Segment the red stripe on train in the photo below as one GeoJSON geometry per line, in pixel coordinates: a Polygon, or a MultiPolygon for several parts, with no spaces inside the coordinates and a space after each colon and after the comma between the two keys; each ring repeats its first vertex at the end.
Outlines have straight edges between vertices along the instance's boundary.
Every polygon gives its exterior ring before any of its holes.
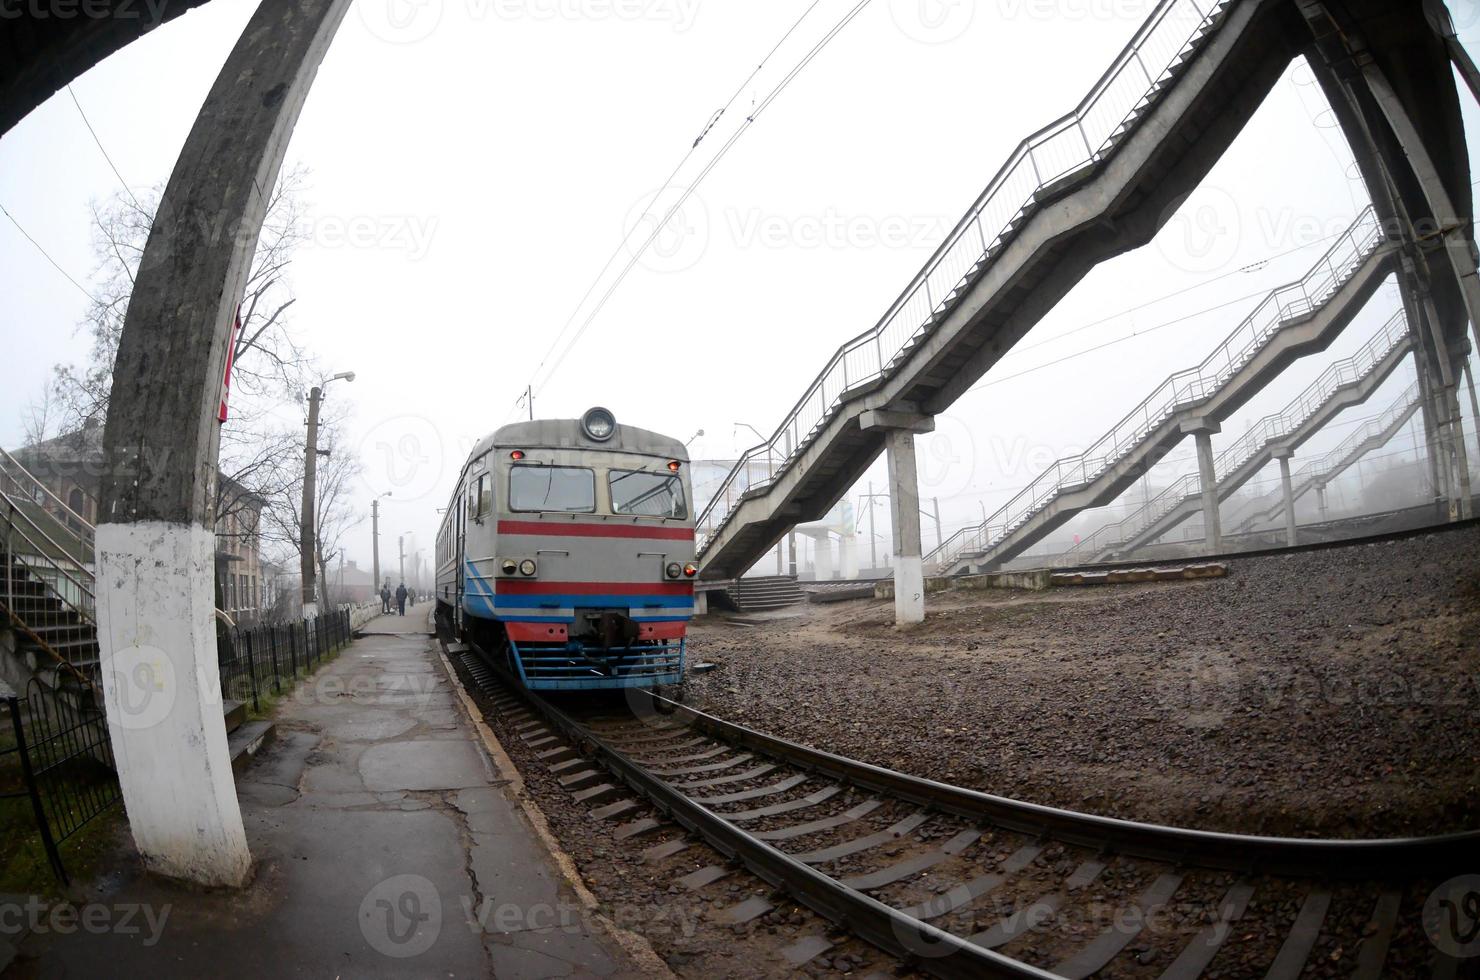
{"type": "Polygon", "coordinates": [[[693,529],[681,527],[528,521],[517,521],[507,520],[497,522],[497,532],[501,534],[631,538],[642,539],[691,540],[695,537],[693,529]]]}
{"type": "Polygon", "coordinates": [[[692,595],[693,582],[634,583],[630,582],[581,582],[535,581],[524,579],[502,578],[492,583],[498,593],[508,594],[635,595],[672,595],[683,596],[692,595]]]}

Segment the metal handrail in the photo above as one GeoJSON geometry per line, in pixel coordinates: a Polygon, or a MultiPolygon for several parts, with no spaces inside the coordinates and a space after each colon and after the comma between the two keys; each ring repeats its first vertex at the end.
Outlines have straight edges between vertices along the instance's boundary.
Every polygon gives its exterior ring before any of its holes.
{"type": "Polygon", "coordinates": [[[1272,290],[1240,324],[1197,366],[1172,373],[1101,438],[1082,453],[1056,461],[982,523],[956,532],[926,557],[927,564],[945,568],[967,551],[987,551],[1065,491],[1091,483],[1177,413],[1209,400],[1284,328],[1307,319],[1328,301],[1384,243],[1384,232],[1370,204],[1300,280],[1272,290]]]}
{"type": "Polygon", "coordinates": [[[742,455],[695,522],[700,557],[746,495],[783,476],[846,398],[889,377],[911,345],[928,334],[958,297],[962,284],[994,257],[1019,228],[1044,191],[1070,175],[1087,171],[1113,154],[1120,136],[1130,129],[1152,103],[1172,71],[1220,15],[1237,0],[1160,0],[1139,30],[1075,109],[1022,141],[952,231],[875,326],[841,345],[771,436],[742,455]],[[748,460],[766,454],[776,456],[780,462],[764,481],[748,482],[748,460]],[[737,486],[742,474],[747,476],[745,487],[737,486]]]}
{"type": "MultiPolygon", "coordinates": [[[[70,608],[87,623],[95,623],[95,577],[83,566],[74,564],[74,570],[86,573],[87,584],[61,563],[47,553],[24,529],[28,526],[49,544],[66,554],[50,537],[15,505],[14,501],[7,497],[3,499],[4,506],[7,558],[22,564],[41,582],[46,583],[46,574],[51,573],[60,576],[76,589],[81,605],[73,601],[54,586],[50,588],[58,600],[70,608]],[[31,550],[23,554],[16,548],[12,535],[17,535],[31,550]]],[[[11,594],[10,577],[7,573],[7,592],[11,594]]]]}
{"type": "Polygon", "coordinates": [[[38,490],[62,511],[62,515],[53,515],[60,525],[70,521],[75,527],[68,527],[77,543],[76,551],[70,551],[57,542],[51,542],[75,561],[80,567],[89,564],[89,553],[95,554],[95,534],[93,525],[69,506],[48,488],[8,452],[0,448],[0,477],[4,477],[9,485],[0,485],[0,492],[28,499],[44,507],[34,494],[38,490]]]}
{"type": "MultiPolygon", "coordinates": [[[[1352,355],[1332,363],[1299,395],[1280,412],[1262,418],[1242,436],[1215,457],[1214,472],[1226,476],[1242,467],[1277,442],[1293,434],[1320,411],[1340,389],[1363,380],[1408,339],[1409,331],[1405,313],[1398,311],[1352,355]]],[[[1139,509],[1119,521],[1105,525],[1064,553],[1063,558],[1099,550],[1128,540],[1202,491],[1199,474],[1187,474],[1164,489],[1139,509]]]]}
{"type": "MultiPolygon", "coordinates": [[[[1361,426],[1348,435],[1336,448],[1307,462],[1292,474],[1292,497],[1297,498],[1304,495],[1314,484],[1330,478],[1350,463],[1351,459],[1371,450],[1360,448],[1367,442],[1380,436],[1396,423],[1414,410],[1418,400],[1418,383],[1415,379],[1380,415],[1370,418],[1361,426]]],[[[1253,503],[1247,516],[1240,515],[1237,519],[1240,530],[1257,520],[1270,518],[1283,507],[1283,487],[1277,487],[1253,503]]]]}

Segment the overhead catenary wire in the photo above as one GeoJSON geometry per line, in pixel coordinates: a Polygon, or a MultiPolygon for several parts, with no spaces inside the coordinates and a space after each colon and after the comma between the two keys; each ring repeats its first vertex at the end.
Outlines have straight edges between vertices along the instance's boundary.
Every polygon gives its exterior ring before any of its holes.
{"type": "MultiPolygon", "coordinates": [[[[667,176],[658,184],[659,192],[668,186],[692,156],[709,132],[776,52],[791,36],[822,0],[813,0],[772,47],[720,108],[713,113],[703,129],[667,176]]],[[[526,399],[532,401],[534,380],[564,338],[580,311],[627,244],[632,232],[628,231],[618,243],[582,295],[531,374],[525,390],[515,402],[516,409],[526,399]]]]}
{"type": "Polygon", "coordinates": [[[3,204],[0,204],[0,213],[4,214],[16,228],[58,272],[76,287],[90,302],[97,303],[100,302],[58,263],[35,238],[31,236],[3,204]]]}
{"type": "Polygon", "coordinates": [[[123,189],[135,206],[141,212],[145,210],[133,193],[117,167],[91,124],[70,83],[65,87],[84,124],[103,157],[118,180],[123,189]]]}
{"type": "MultiPolygon", "coordinates": [[[[631,254],[627,262],[576,331],[570,342],[558,355],[543,380],[532,386],[536,394],[550,381],[608,302],[651,244],[738,140],[789,85],[872,0],[859,0],[786,74],[747,115],[744,121],[731,135],[657,222],[644,240],[631,254]]],[[[617,247],[603,272],[627,244],[630,232],[617,247]]],[[[586,294],[587,298],[601,280],[599,275],[586,294]]],[[[804,12],[803,17],[815,7],[815,3],[804,12]]],[[[731,102],[748,83],[748,78],[731,102]]],[[[787,36],[796,28],[795,23],[787,36]]],[[[781,45],[779,41],[772,53],[781,45]]]]}

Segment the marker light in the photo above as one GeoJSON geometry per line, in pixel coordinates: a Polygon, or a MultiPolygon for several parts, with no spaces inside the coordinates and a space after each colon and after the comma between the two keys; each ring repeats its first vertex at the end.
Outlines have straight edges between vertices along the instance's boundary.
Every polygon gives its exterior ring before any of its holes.
{"type": "Polygon", "coordinates": [[[668,578],[672,579],[676,579],[680,577],[682,573],[682,566],[676,562],[672,562],[667,565],[665,570],[668,578]]]}
{"type": "Polygon", "coordinates": [[[592,407],[583,417],[581,421],[582,427],[586,435],[595,441],[604,441],[610,438],[614,433],[616,426],[614,415],[607,409],[599,407],[592,407]]]}
{"type": "Polygon", "coordinates": [[[531,559],[525,559],[519,565],[519,572],[525,576],[533,576],[536,571],[536,563],[531,559]]]}
{"type": "Polygon", "coordinates": [[[501,565],[501,571],[506,575],[514,575],[517,569],[517,563],[512,559],[504,559],[501,565]]]}
{"type": "Polygon", "coordinates": [[[675,459],[668,462],[667,467],[671,472],[678,472],[681,467],[681,463],[675,459]]]}
{"type": "Polygon", "coordinates": [[[691,562],[684,565],[683,572],[686,577],[693,577],[697,572],[697,566],[691,562]]]}
{"type": "Polygon", "coordinates": [[[519,461],[525,458],[525,453],[521,450],[516,450],[510,451],[510,456],[511,460],[519,461]]]}

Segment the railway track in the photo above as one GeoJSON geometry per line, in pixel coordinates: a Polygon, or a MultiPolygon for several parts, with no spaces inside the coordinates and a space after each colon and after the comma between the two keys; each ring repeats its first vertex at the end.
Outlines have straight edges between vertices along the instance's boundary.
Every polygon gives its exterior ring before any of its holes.
{"type": "MultiPolygon", "coordinates": [[[[652,862],[665,861],[701,840],[722,857],[676,878],[675,887],[697,892],[743,868],[833,924],[924,973],[945,977],[1052,977],[1141,976],[1188,980],[1199,977],[1399,976],[1472,977],[1474,964],[1427,939],[1444,900],[1462,908],[1466,886],[1448,883],[1480,866],[1480,833],[1367,841],[1254,837],[1157,826],[1044,807],[914,777],[768,736],[645,692],[632,691],[622,709],[559,706],[522,690],[476,651],[455,643],[448,649],[491,702],[506,730],[516,734],[569,793],[652,862]]],[[[742,926],[772,913],[777,901],[754,894],[713,913],[721,926],[742,926]]],[[[821,931],[798,936],[779,952],[795,969],[828,952],[835,940],[821,931]]]]}

